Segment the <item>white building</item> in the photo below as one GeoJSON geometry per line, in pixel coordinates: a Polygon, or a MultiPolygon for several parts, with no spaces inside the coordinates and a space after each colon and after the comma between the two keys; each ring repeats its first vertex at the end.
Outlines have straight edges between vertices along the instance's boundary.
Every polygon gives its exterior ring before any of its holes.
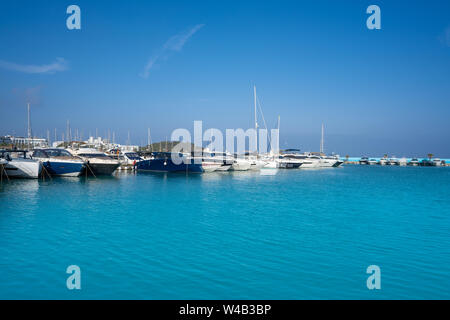
{"type": "Polygon", "coordinates": [[[40,147],[44,147],[48,146],[47,140],[42,138],[27,138],[23,137],[5,136],[4,139],[9,139],[10,143],[17,146],[21,146],[40,147]]]}

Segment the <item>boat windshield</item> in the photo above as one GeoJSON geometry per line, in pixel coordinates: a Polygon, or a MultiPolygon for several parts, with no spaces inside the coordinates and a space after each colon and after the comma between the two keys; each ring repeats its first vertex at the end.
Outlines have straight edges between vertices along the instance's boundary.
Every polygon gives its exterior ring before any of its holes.
{"type": "Polygon", "coordinates": [[[128,152],[124,154],[127,155],[125,156],[131,160],[140,160],[140,156],[137,153],[133,152],[128,152]]]}
{"type": "Polygon", "coordinates": [[[48,157],[72,157],[72,156],[67,150],[61,149],[46,149],[41,151],[48,157]]]}
{"type": "Polygon", "coordinates": [[[106,155],[102,153],[82,153],[77,155],[80,155],[78,156],[89,158],[106,158],[110,159],[111,158],[106,155]]]}

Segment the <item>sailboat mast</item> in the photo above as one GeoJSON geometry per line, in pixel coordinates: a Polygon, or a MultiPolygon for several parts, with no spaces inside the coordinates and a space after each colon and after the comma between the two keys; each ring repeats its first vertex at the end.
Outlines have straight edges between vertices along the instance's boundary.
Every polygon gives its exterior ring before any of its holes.
{"type": "Polygon", "coordinates": [[[254,86],[254,108],[255,124],[255,130],[259,129],[258,128],[257,117],[257,105],[256,90],[256,86],[254,86]]]}
{"type": "Polygon", "coordinates": [[[30,140],[32,135],[31,130],[31,126],[30,109],[30,103],[28,103],[27,106],[28,122],[28,126],[27,135],[30,140]]]}
{"type": "Polygon", "coordinates": [[[256,153],[258,150],[258,131],[257,114],[257,103],[256,90],[256,86],[254,86],[254,110],[255,122],[255,126],[256,144],[256,153]]]}
{"type": "Polygon", "coordinates": [[[324,126],[322,122],[321,135],[320,151],[322,154],[324,151],[324,126]]]}

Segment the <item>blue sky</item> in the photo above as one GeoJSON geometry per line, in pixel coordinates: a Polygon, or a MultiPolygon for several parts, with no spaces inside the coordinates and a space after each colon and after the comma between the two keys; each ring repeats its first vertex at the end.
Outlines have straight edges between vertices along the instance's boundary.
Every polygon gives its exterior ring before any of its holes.
{"type": "Polygon", "coordinates": [[[269,127],[276,125],[277,114],[281,116],[280,147],[298,147],[306,151],[319,149],[321,123],[325,123],[325,150],[343,155],[370,155],[423,156],[430,151],[440,157],[449,157],[450,115],[450,3],[446,1],[168,1],[92,1],[1,1],[0,6],[0,134],[24,135],[26,131],[26,101],[32,102],[33,133],[43,136],[57,128],[58,138],[65,129],[67,120],[86,137],[89,133],[115,131],[116,140],[125,144],[129,129],[133,144],[145,144],[147,137],[147,127],[151,128],[153,141],[164,139],[176,128],[192,129],[194,120],[203,120],[204,128],[248,128],[253,126],[253,84],[257,86],[258,95],[269,127]],[[381,30],[367,30],[365,9],[373,3],[381,8],[381,30]],[[76,3],[81,9],[81,30],[67,30],[66,7],[76,3]]]}

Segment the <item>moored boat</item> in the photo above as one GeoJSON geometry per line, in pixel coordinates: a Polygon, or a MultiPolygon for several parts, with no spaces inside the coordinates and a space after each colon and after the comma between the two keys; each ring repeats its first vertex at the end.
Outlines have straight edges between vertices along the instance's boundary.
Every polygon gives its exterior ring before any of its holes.
{"type": "Polygon", "coordinates": [[[46,149],[35,149],[33,152],[33,158],[38,160],[42,162],[45,168],[51,175],[60,176],[78,176],[82,173],[85,168],[85,162],[79,157],[73,156],[71,153],[64,149],[52,148],[46,149]]]}
{"type": "MultiPolygon", "coordinates": [[[[440,160],[442,159],[436,158],[435,158],[432,160],[435,164],[435,166],[441,166],[443,165],[443,161],[440,160]]],[[[444,163],[445,165],[445,160],[444,163]]]]}
{"type": "Polygon", "coordinates": [[[361,157],[359,161],[359,164],[362,165],[368,165],[369,163],[369,158],[367,157],[361,157]]]}
{"type": "Polygon", "coordinates": [[[231,170],[238,171],[246,171],[250,169],[251,168],[251,164],[249,160],[245,159],[246,158],[235,157],[235,158],[231,167],[231,170]]]}
{"type": "Polygon", "coordinates": [[[4,170],[3,174],[13,178],[30,178],[34,179],[38,178],[42,170],[42,163],[41,161],[29,158],[26,151],[18,150],[8,151],[4,150],[0,150],[0,159],[3,159],[2,164],[4,170]]]}
{"type": "Polygon", "coordinates": [[[419,166],[420,162],[419,162],[418,158],[412,158],[408,163],[409,166],[419,166]]]}
{"type": "Polygon", "coordinates": [[[388,160],[390,165],[400,165],[400,161],[395,157],[393,157],[388,160]]]}
{"type": "Polygon", "coordinates": [[[111,149],[107,154],[111,159],[115,159],[119,160],[120,164],[120,166],[116,169],[119,170],[123,170],[127,171],[130,170],[134,170],[137,163],[144,160],[137,152],[129,151],[125,151],[123,152],[119,150],[121,149],[111,149]]]}
{"type": "Polygon", "coordinates": [[[192,157],[181,154],[182,153],[177,154],[178,159],[176,160],[172,158],[172,153],[168,152],[155,152],[153,159],[146,160],[142,160],[136,163],[136,168],[138,171],[161,172],[187,172],[200,173],[205,172],[203,168],[201,160],[197,161],[192,157]],[[177,160],[181,160],[179,164],[177,160]]]}
{"type": "Polygon", "coordinates": [[[73,154],[79,157],[84,160],[89,168],[88,173],[91,169],[95,175],[109,175],[113,173],[120,165],[120,161],[117,159],[113,159],[104,153],[95,149],[89,148],[82,148],[74,151],[73,150],[73,154]]]}
{"type": "Polygon", "coordinates": [[[280,155],[277,161],[278,163],[278,168],[289,169],[294,169],[299,168],[305,164],[304,160],[299,159],[295,156],[291,154],[283,154],[281,155],[280,155]]]}
{"type": "Polygon", "coordinates": [[[420,166],[424,166],[428,167],[428,166],[432,167],[436,166],[436,164],[433,160],[429,159],[422,159],[420,162],[420,166]]]}

